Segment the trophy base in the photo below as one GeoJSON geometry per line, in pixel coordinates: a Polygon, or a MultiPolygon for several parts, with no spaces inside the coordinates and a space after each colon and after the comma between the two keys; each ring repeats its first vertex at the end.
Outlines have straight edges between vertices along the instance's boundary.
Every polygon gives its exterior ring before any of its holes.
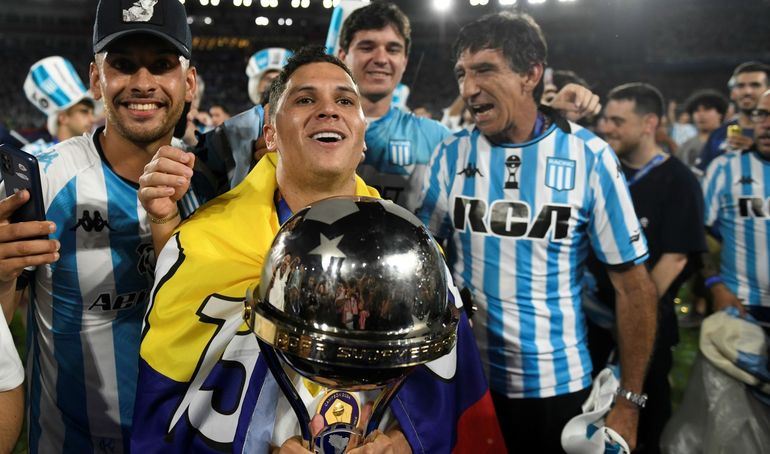
{"type": "Polygon", "coordinates": [[[362,431],[354,425],[342,423],[336,423],[324,428],[314,439],[312,444],[315,453],[320,454],[341,454],[345,453],[353,440],[352,447],[356,447],[363,438],[362,431]]]}

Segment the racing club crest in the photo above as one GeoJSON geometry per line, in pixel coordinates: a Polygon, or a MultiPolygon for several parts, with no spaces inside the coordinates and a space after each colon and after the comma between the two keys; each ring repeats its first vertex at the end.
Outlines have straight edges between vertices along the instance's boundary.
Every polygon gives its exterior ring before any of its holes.
{"type": "Polygon", "coordinates": [[[389,151],[390,163],[394,165],[403,166],[411,165],[414,161],[414,157],[411,151],[411,142],[408,140],[391,140],[389,143],[389,151]]]}
{"type": "Polygon", "coordinates": [[[568,191],[574,189],[576,164],[575,160],[551,157],[547,158],[545,177],[545,185],[558,191],[568,191]]]}

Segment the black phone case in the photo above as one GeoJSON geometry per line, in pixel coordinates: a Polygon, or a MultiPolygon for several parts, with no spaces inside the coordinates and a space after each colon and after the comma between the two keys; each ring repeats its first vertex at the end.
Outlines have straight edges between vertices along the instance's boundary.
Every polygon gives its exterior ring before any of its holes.
{"type": "Polygon", "coordinates": [[[45,221],[45,212],[38,163],[34,156],[9,145],[0,145],[0,172],[3,178],[6,196],[12,195],[19,190],[26,189],[30,192],[30,200],[15,211],[10,218],[10,222],[45,221]]]}

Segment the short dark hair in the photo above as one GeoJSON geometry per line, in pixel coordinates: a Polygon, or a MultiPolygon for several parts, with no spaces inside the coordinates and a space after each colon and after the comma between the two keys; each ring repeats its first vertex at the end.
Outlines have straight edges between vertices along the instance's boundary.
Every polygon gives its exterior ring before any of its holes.
{"type": "Polygon", "coordinates": [[[324,46],[306,46],[298,51],[292,56],[288,60],[286,64],[271,84],[269,88],[269,103],[271,107],[269,111],[269,118],[272,123],[275,119],[276,111],[278,101],[286,89],[287,83],[294,72],[304,65],[315,63],[328,63],[336,65],[342,69],[354,80],[352,73],[346,65],[336,57],[331,55],[327,54],[324,46]]]}
{"type": "MultiPolygon", "coordinates": [[[[547,46],[545,38],[539,26],[532,17],[526,14],[513,14],[508,11],[484,16],[462,27],[454,44],[453,52],[457,60],[465,50],[474,53],[484,49],[500,49],[508,61],[511,68],[515,73],[526,74],[535,64],[541,64],[545,69],[547,57],[547,46]]],[[[542,78],[533,92],[534,99],[539,100],[542,94],[544,82],[542,78]]]]}
{"type": "Polygon", "coordinates": [[[664,106],[665,104],[663,96],[657,88],[647,83],[635,82],[621,85],[612,89],[607,96],[607,100],[631,100],[635,102],[635,106],[634,111],[639,115],[654,114],[660,119],[664,114],[664,106]]]}
{"type": "Polygon", "coordinates": [[[723,119],[728,107],[728,101],[722,94],[715,90],[707,89],[694,92],[685,102],[685,110],[692,116],[695,111],[701,106],[707,109],[715,109],[723,119]]]}
{"type": "Polygon", "coordinates": [[[554,70],[552,76],[552,81],[555,86],[559,89],[563,88],[566,85],[572,83],[588,88],[591,88],[588,82],[573,71],[571,70],[554,70]]]}
{"type": "Polygon", "coordinates": [[[224,105],[220,104],[212,104],[209,109],[210,110],[217,107],[221,109],[225,114],[230,115],[230,112],[224,105]]]}
{"type": "Polygon", "coordinates": [[[766,64],[756,61],[749,61],[740,64],[735,68],[733,72],[732,77],[736,77],[738,75],[743,73],[756,72],[764,72],[766,77],[766,83],[770,84],[770,66],[766,64]]]}
{"type": "Polygon", "coordinates": [[[405,52],[408,56],[411,43],[411,27],[408,17],[395,4],[388,2],[376,2],[355,10],[347,17],[342,26],[340,33],[340,48],[347,52],[354,37],[357,32],[363,30],[378,30],[384,28],[389,25],[392,25],[405,41],[405,52]]]}

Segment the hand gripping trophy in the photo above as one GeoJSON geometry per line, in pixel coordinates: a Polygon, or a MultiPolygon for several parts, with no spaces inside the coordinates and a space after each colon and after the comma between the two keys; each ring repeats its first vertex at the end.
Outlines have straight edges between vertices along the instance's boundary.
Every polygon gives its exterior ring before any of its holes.
{"type": "Polygon", "coordinates": [[[416,366],[438,359],[451,351],[455,344],[459,311],[449,297],[447,272],[440,251],[428,231],[413,214],[389,201],[358,197],[337,197],[318,202],[296,213],[280,229],[266,258],[260,282],[248,292],[244,317],[255,334],[272,373],[296,414],[305,443],[316,452],[338,454],[358,445],[368,434],[387,424],[389,403],[406,376],[416,366]],[[310,429],[310,410],[322,416],[326,427],[312,438],[310,429]],[[361,404],[362,399],[374,401],[369,419],[361,404]],[[309,381],[319,397],[312,400],[306,389],[309,381]]]}

